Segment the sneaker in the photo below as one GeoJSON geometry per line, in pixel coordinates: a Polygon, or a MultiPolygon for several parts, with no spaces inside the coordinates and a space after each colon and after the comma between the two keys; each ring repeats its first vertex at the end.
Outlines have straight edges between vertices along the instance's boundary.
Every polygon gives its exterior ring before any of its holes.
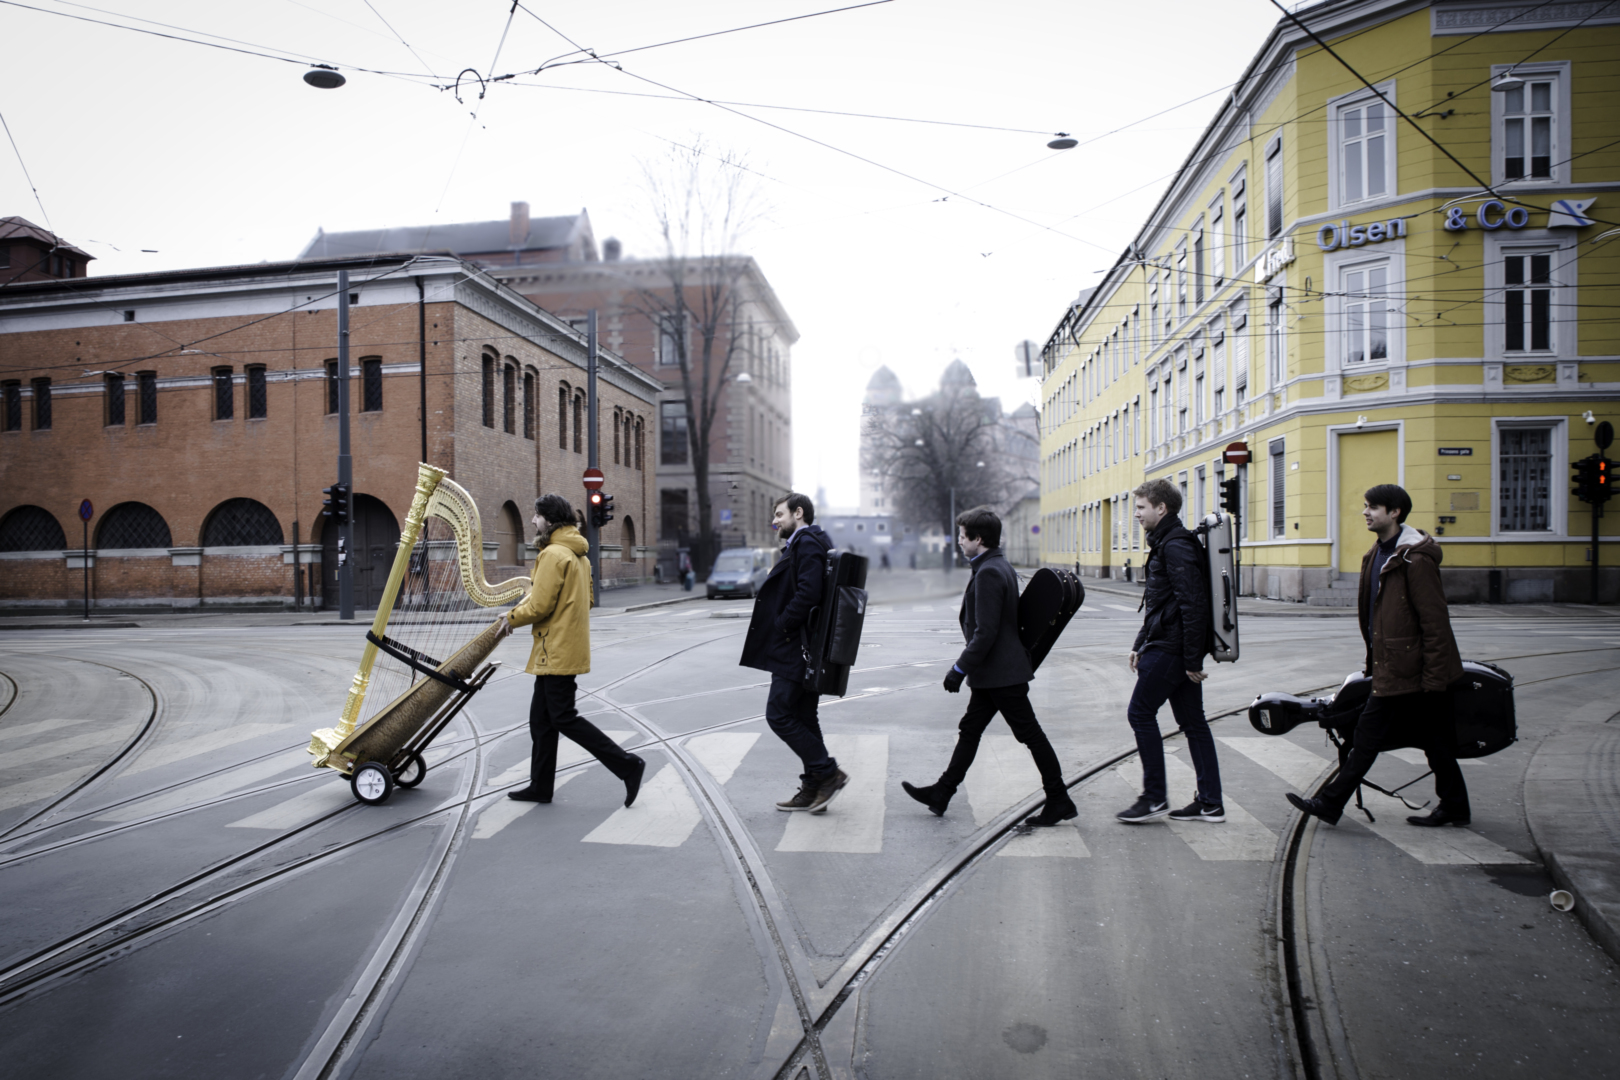
{"type": "Polygon", "coordinates": [[[808,810],[814,800],[815,790],[809,784],[803,784],[795,795],[786,800],[776,802],[777,809],[784,811],[808,810]]]}
{"type": "Polygon", "coordinates": [[[827,807],[835,796],[847,785],[849,778],[847,774],[841,770],[837,770],[829,777],[820,782],[816,789],[808,810],[813,814],[820,814],[825,812],[827,807]]]}
{"type": "Polygon", "coordinates": [[[1144,796],[1138,799],[1132,806],[1116,815],[1117,820],[1126,823],[1142,823],[1168,815],[1168,804],[1163,802],[1153,803],[1144,796]]]}
{"type": "Polygon", "coordinates": [[[1169,819],[1176,821],[1191,821],[1222,822],[1226,820],[1223,806],[1219,804],[1211,804],[1196,799],[1192,803],[1182,809],[1169,813],[1169,819]]]}

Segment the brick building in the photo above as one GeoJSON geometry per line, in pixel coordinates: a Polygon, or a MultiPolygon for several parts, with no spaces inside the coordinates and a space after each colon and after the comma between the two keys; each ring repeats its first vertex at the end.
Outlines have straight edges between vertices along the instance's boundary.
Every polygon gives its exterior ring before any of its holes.
{"type": "MultiPolygon", "coordinates": [[[[300,257],[327,255],[360,256],[376,251],[451,250],[542,307],[579,326],[588,310],[597,309],[603,345],[660,383],[656,424],[659,482],[655,509],[666,572],[674,571],[676,547],[693,546],[699,525],[695,474],[687,441],[690,423],[668,320],[673,288],[668,260],[623,258],[619,241],[609,238],[598,247],[587,214],[531,219],[527,203],[515,202],[509,220],[317,234],[300,257]]],[[[713,523],[722,546],[756,546],[770,543],[771,502],[792,484],[791,348],[799,333],[759,267],[749,256],[727,257],[683,262],[690,307],[699,307],[695,295],[719,282],[736,303],[721,321],[717,359],[735,342],[728,380],[720,390],[719,413],[709,444],[713,523]]],[[[688,347],[695,349],[693,328],[688,326],[688,347]]]]}
{"type": "MultiPolygon", "coordinates": [[[[419,459],[439,465],[472,494],[482,511],[487,576],[509,577],[528,561],[533,499],[540,491],[557,491],[579,504],[585,449],[585,334],[450,255],[306,261],[12,284],[0,296],[0,606],[45,607],[78,604],[86,560],[97,607],[186,607],[211,604],[335,602],[335,531],[321,529],[322,489],[335,479],[337,446],[337,271],[350,272],[352,436],[357,604],[375,606],[412,493],[419,459]],[[83,498],[93,503],[87,552],[77,509],[83,498]]],[[[602,573],[605,584],[640,580],[652,573],[646,526],[656,504],[655,456],[648,447],[659,384],[606,351],[599,365],[599,454],[618,517],[602,531],[602,573]]]]}

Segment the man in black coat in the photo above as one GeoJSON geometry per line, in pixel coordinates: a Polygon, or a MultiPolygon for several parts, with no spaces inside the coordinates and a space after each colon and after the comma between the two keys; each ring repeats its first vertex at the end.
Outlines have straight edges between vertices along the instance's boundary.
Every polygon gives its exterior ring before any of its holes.
{"type": "Polygon", "coordinates": [[[819,695],[807,684],[808,666],[801,637],[811,613],[822,601],[831,542],[824,531],[813,523],[815,506],[807,496],[793,492],[776,502],[772,524],[784,542],[784,553],[758,590],[740,664],[772,673],[765,717],[773,732],[799,756],[804,768],[798,793],[776,804],[779,810],[821,813],[849,780],[826,749],[818,718],[819,695]]]}
{"type": "Polygon", "coordinates": [[[1034,668],[1019,636],[1017,620],[1019,593],[1017,576],[1000,549],[1001,523],[994,511],[982,507],[962,513],[957,520],[959,545],[973,568],[958,617],[967,645],[943,681],[947,692],[958,693],[965,678],[972,691],[950,763],[937,782],[924,788],[901,782],[906,793],[941,816],[973,763],[983,733],[999,710],[1015,737],[1031,752],[1047,798],[1042,811],[1026,820],[1030,826],[1051,826],[1077,816],[1077,809],[1064,783],[1058,758],[1036,717],[1027,695],[1034,668]]]}
{"type": "Polygon", "coordinates": [[[1127,710],[1144,773],[1144,793],[1133,805],[1115,816],[1124,823],[1141,823],[1165,816],[1181,821],[1221,822],[1225,820],[1216,747],[1203,711],[1201,683],[1208,677],[1201,668],[1209,645],[1210,598],[1198,540],[1179,520],[1182,494],[1169,480],[1157,478],[1135,488],[1135,515],[1147,536],[1150,552],[1145,564],[1144,621],[1129,655],[1130,668],[1139,677],[1127,710]],[[1198,787],[1192,804],[1173,812],[1169,810],[1163,744],[1156,714],[1167,700],[1188,743],[1198,787]]]}

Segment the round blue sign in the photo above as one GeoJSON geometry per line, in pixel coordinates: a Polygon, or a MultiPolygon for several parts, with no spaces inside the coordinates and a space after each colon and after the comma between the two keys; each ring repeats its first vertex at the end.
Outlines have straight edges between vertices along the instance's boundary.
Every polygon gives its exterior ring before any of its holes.
{"type": "Polygon", "coordinates": [[[93,507],[90,500],[86,499],[81,502],[79,509],[79,515],[82,520],[87,522],[93,517],[93,507]]]}

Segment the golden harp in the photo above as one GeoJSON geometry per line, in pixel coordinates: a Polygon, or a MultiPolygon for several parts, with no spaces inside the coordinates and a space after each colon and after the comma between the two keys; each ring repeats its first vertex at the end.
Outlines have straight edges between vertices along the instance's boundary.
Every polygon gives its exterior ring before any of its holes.
{"type": "Polygon", "coordinates": [[[501,640],[498,620],[487,624],[476,609],[512,605],[525,597],[531,583],[526,576],[491,585],[483,574],[483,546],[478,510],[470,495],[438,468],[421,463],[415,492],[373,624],[336,727],[314,731],[308,750],[315,764],[351,776],[357,798],[369,803],[384,802],[394,785],[415,786],[426,772],[421,752],[493,673],[493,665],[477,670],[501,640]],[[471,627],[479,631],[459,646],[471,627]]]}

